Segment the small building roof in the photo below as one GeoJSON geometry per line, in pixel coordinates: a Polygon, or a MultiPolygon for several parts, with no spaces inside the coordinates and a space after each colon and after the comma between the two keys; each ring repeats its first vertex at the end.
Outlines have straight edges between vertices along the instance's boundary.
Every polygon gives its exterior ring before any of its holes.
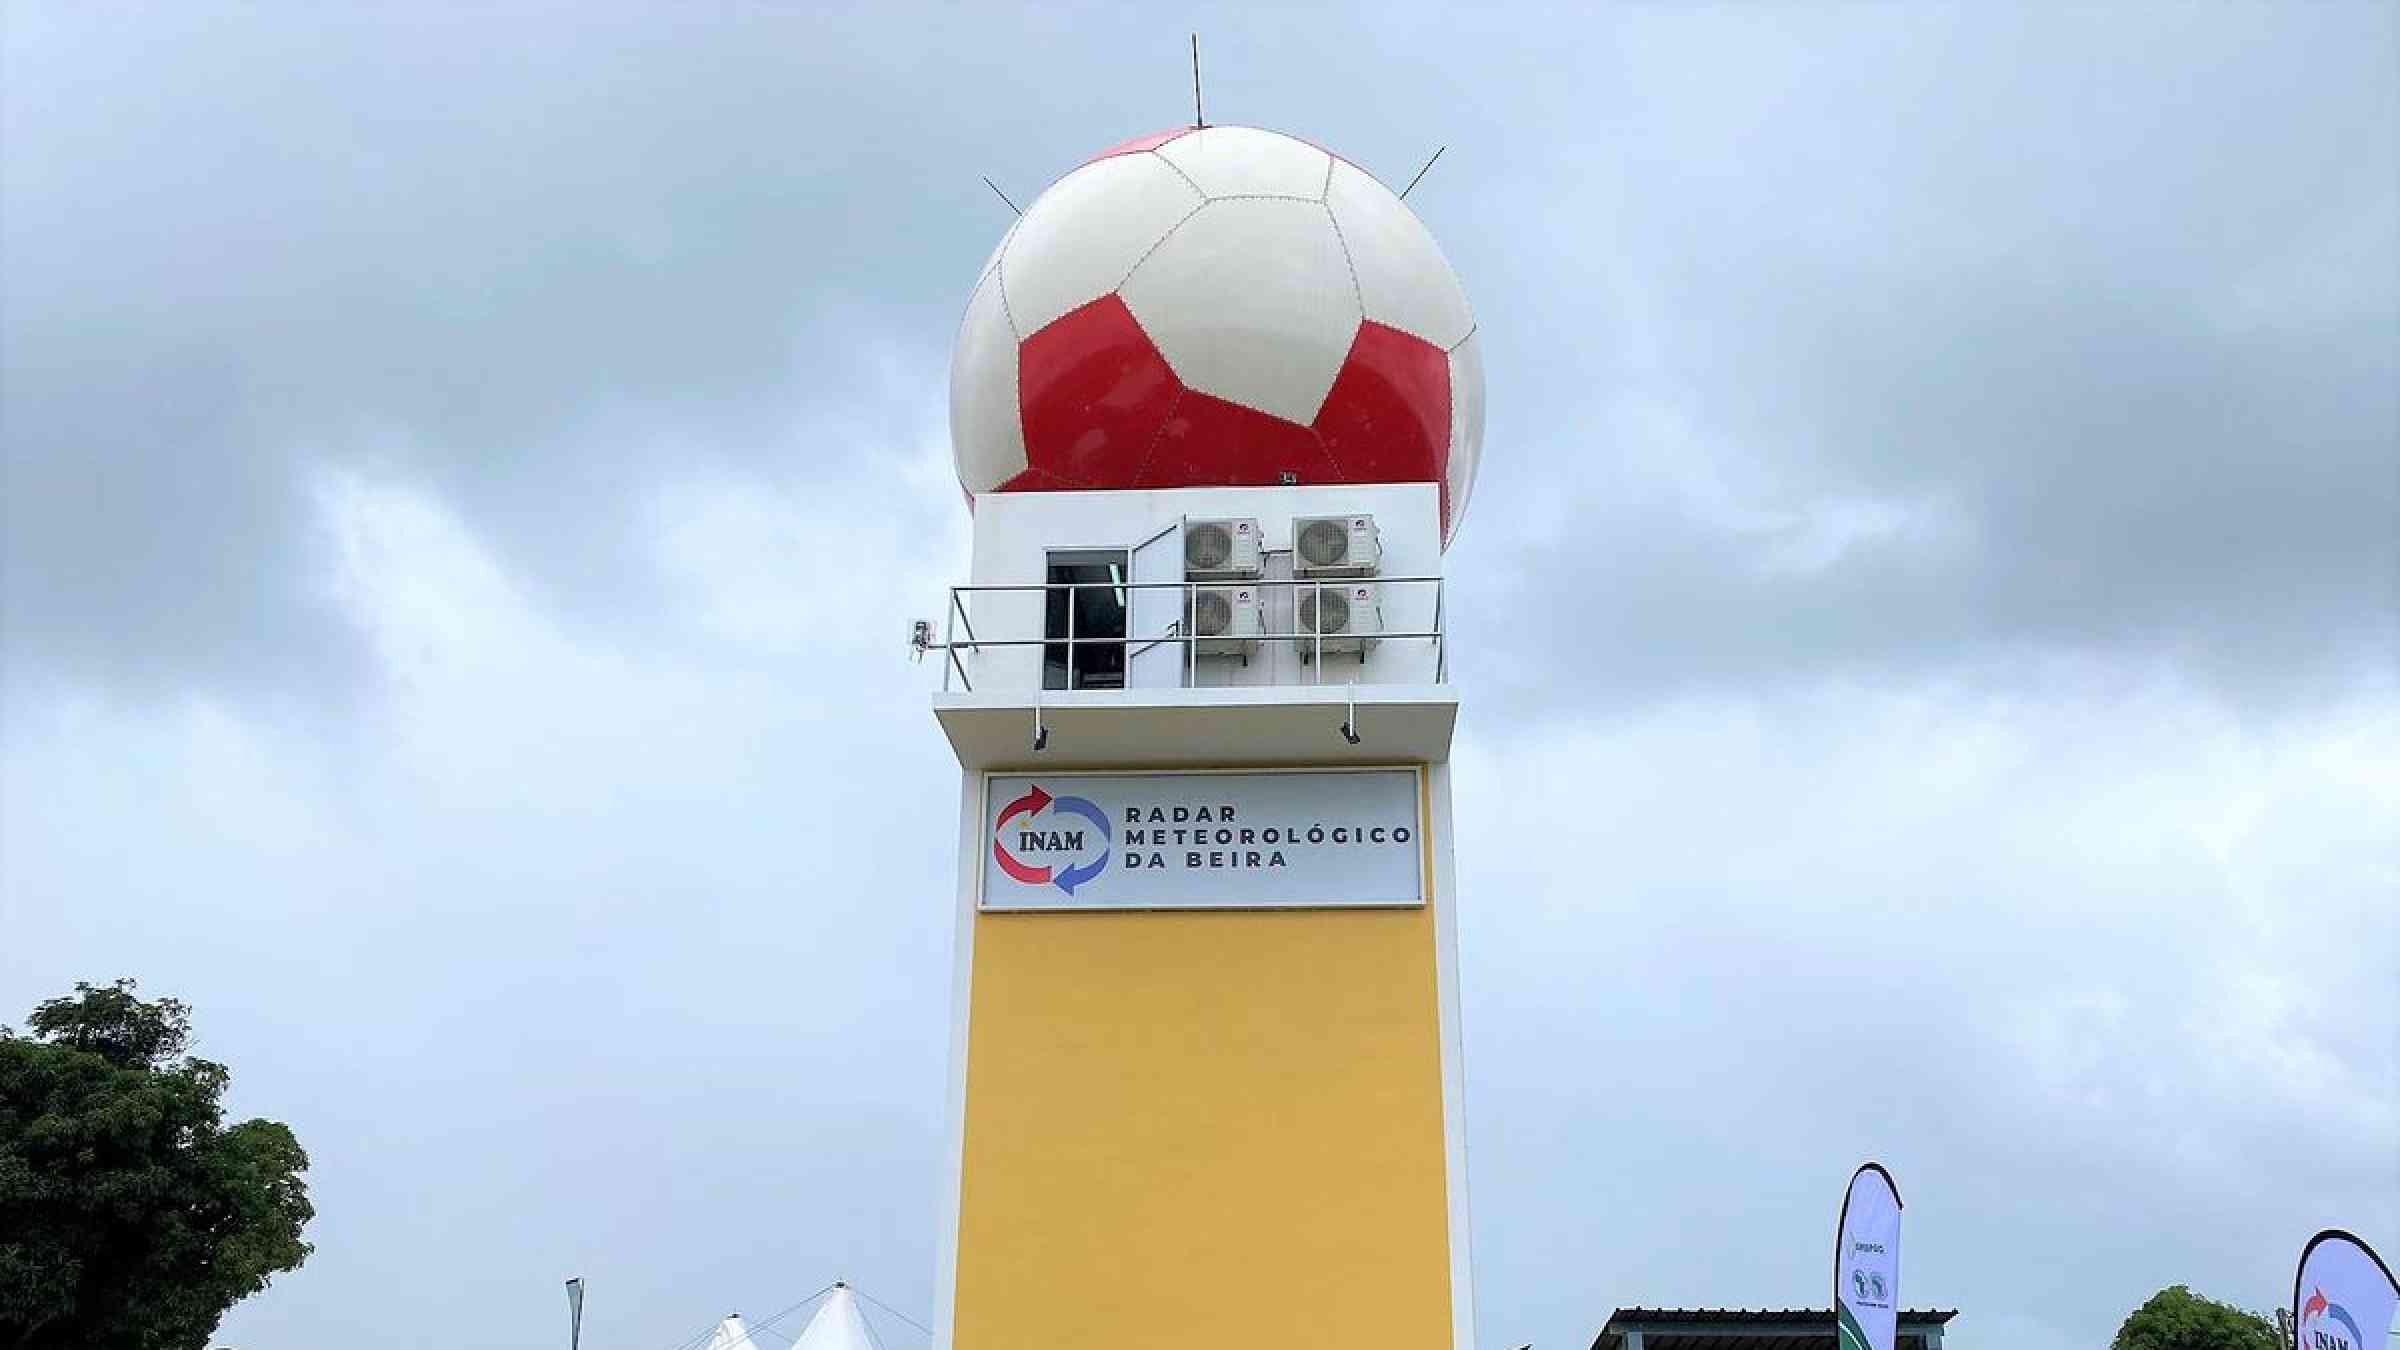
{"type": "MultiPolygon", "coordinates": [[[[1831,1309],[1679,1309],[1634,1307],[1616,1309],[1595,1339],[1591,1350],[1626,1350],[1627,1332],[1640,1332],[1641,1350],[1821,1350],[1835,1341],[1835,1316],[1831,1309]]],[[[1941,1328],[1957,1315],[1957,1310],[1917,1309],[1900,1311],[1897,1317],[1896,1350],[1937,1350],[1941,1328]]]]}

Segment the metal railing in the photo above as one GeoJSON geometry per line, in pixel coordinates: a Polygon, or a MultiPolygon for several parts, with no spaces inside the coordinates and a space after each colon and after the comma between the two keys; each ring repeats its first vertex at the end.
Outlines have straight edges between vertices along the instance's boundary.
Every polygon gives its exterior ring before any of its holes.
{"type": "MultiPolygon", "coordinates": [[[[943,691],[951,690],[953,678],[968,693],[975,688],[961,652],[979,655],[988,649],[1065,647],[1067,688],[1075,688],[1077,650],[1088,647],[1123,647],[1128,675],[1134,658],[1167,643],[1181,646],[1182,688],[1201,688],[1201,661],[1221,658],[1201,655],[1202,644],[1261,643],[1308,644],[1303,660],[1312,684],[1322,684],[1326,644],[1421,642],[1429,644],[1434,664],[1433,683],[1447,683],[1447,652],[1443,628],[1443,579],[1437,576],[1306,578],[1160,582],[1110,581],[967,585],[950,587],[940,650],[943,655],[943,691]],[[1382,592],[1413,587],[1433,589],[1432,616],[1429,627],[1328,634],[1315,627],[1300,632],[1300,591],[1318,596],[1310,612],[1323,614],[1322,593],[1365,585],[1382,592]],[[1263,595],[1279,590],[1289,595],[1294,630],[1286,632],[1262,631],[1269,625],[1263,612],[1261,633],[1201,634],[1186,628],[1202,590],[1251,589],[1263,595]],[[1044,630],[1038,637],[982,636],[976,632],[967,598],[979,594],[1042,594],[1045,598],[1032,620],[1044,630]],[[1124,635],[1076,635],[1077,593],[1095,590],[1113,592],[1127,617],[1124,635]],[[1132,592],[1179,591],[1184,599],[1180,614],[1155,633],[1132,632],[1132,592]],[[1064,635],[1048,634],[1047,594],[1067,591],[1064,635]]],[[[1363,666],[1368,655],[1362,645],[1358,655],[1363,666]]]]}

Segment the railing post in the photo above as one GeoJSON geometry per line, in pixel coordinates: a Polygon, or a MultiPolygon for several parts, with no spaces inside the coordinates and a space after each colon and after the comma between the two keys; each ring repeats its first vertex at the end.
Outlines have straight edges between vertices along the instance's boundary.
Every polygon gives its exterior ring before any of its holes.
{"type": "Polygon", "coordinates": [[[1065,689],[1071,691],[1077,688],[1077,657],[1075,624],[1078,583],[1066,583],[1068,608],[1066,631],[1066,662],[1065,689]]]}
{"type": "Polygon", "coordinates": [[[1183,621],[1179,626],[1178,632],[1186,648],[1187,688],[1197,688],[1196,596],[1197,584],[1187,579],[1186,584],[1186,604],[1183,621]]]}
{"type": "Polygon", "coordinates": [[[956,614],[958,596],[956,587],[951,587],[948,593],[949,602],[945,612],[943,648],[945,655],[944,676],[941,687],[945,693],[950,690],[950,662],[954,655],[954,642],[956,614]]]}
{"type": "Polygon", "coordinates": [[[1432,639],[1437,659],[1435,684],[1446,683],[1446,663],[1447,649],[1443,625],[1444,617],[1444,599],[1446,591],[1445,579],[1436,577],[1436,599],[1432,629],[1434,635],[1432,639]]]}
{"type": "Polygon", "coordinates": [[[1321,577],[1312,577],[1312,618],[1313,652],[1311,684],[1321,684],[1322,672],[1323,637],[1322,582],[1321,577]]]}

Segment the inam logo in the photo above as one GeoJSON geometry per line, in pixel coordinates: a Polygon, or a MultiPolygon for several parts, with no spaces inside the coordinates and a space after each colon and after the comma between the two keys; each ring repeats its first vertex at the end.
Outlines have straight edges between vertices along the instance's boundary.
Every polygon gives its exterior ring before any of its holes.
{"type": "Polygon", "coordinates": [[[1054,797],[1035,784],[1027,793],[1003,807],[995,823],[992,850],[997,864],[1011,879],[1026,885],[1052,885],[1071,896],[1077,887],[1100,875],[1109,861],[1110,826],[1106,814],[1089,799],[1070,796],[1054,797]],[[1096,849],[1096,856],[1081,860],[1096,849]]]}
{"type": "Polygon", "coordinates": [[[2362,1350],[2366,1343],[2352,1316],[2342,1305],[2330,1302],[2320,1289],[2313,1290],[2301,1309],[2300,1327],[2301,1350],[2362,1350]]]}

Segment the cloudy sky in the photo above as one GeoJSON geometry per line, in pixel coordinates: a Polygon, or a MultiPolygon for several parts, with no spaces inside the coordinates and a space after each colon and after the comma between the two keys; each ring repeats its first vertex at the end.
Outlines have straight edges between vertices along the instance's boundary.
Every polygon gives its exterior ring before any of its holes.
{"type": "Polygon", "coordinates": [[[954,770],[901,635],[963,571],[968,522],[948,477],[945,361],[966,288],[1009,219],[979,175],[1024,199],[1087,152],[1187,115],[1183,33],[1202,32],[1211,117],[1303,132],[1398,182],[1439,144],[1450,150],[1413,198],[1462,274],[1482,325],[1491,419],[1476,503],[1451,554],[1471,1164],[1482,1343],[1575,1350],[1617,1304],[1821,1304],[1834,1204],[1859,1158],[1886,1159],[1910,1201],[1906,1301],[1959,1307],[1964,1346],[2089,1350],[2163,1284],[2270,1307],[2307,1235],[2335,1223],[2400,1249],[2400,32],[2390,5],[1628,7],[1587,15],[1384,4],[1359,13],[898,10],[787,5],[103,6],[10,3],[1,78],[0,1021],[76,980],[128,975],[197,1004],[203,1052],[235,1066],[235,1109],[290,1121],[314,1157],[315,1259],[230,1316],[220,1338],[249,1350],[554,1344],[567,1274],[591,1279],[591,1345],[662,1350],[731,1308],[762,1318],[841,1276],[929,1322],[946,1041],[954,770]]]}

